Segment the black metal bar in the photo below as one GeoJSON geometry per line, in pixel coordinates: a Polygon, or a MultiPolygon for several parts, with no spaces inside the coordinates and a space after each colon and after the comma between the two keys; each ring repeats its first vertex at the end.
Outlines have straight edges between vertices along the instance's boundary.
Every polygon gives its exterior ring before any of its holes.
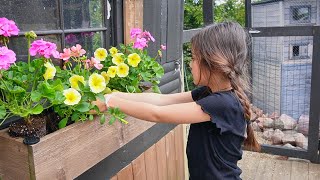
{"type": "Polygon", "coordinates": [[[107,27],[103,27],[101,28],[89,28],[75,29],[67,29],[63,31],[66,33],[70,33],[85,32],[92,32],[99,31],[103,31],[107,30],[107,27]]]}
{"type": "Polygon", "coordinates": [[[318,156],[319,134],[319,129],[320,111],[319,106],[320,108],[320,70],[320,50],[319,52],[320,46],[320,26],[315,26],[313,29],[314,34],[313,41],[313,49],[312,66],[311,87],[310,101],[309,128],[308,144],[309,160],[312,162],[318,162],[318,156]]]}
{"type": "Polygon", "coordinates": [[[213,12],[214,14],[213,9],[213,0],[203,0],[203,17],[204,25],[208,25],[213,23],[213,15],[214,17],[213,12]]]}
{"type": "Polygon", "coordinates": [[[295,149],[283,147],[279,147],[270,145],[263,144],[262,146],[261,144],[261,152],[264,153],[272,154],[277,155],[293,157],[305,159],[308,159],[309,157],[308,151],[299,149],[295,149]]]}
{"type": "Polygon", "coordinates": [[[258,33],[252,33],[252,36],[255,37],[265,37],[284,36],[313,36],[313,30],[314,26],[288,26],[284,27],[253,27],[252,31],[253,30],[257,32],[258,33]]]}
{"type": "Polygon", "coordinates": [[[100,162],[78,177],[76,178],[77,180],[86,179],[109,179],[122,169],[132,162],[136,158],[150,147],[157,142],[169,132],[177,126],[173,124],[163,124],[158,123],[150,128],[134,139],[122,147],[100,162]]]}
{"type": "Polygon", "coordinates": [[[114,11],[113,14],[114,18],[112,20],[112,34],[113,40],[112,45],[115,46],[119,44],[120,43],[124,43],[124,32],[123,15],[123,1],[121,0],[114,0],[113,2],[113,6],[112,6],[114,11]]]}
{"type": "MultiPolygon", "coordinates": [[[[63,30],[64,30],[64,19],[63,8],[64,10],[63,1],[61,0],[59,0],[59,11],[60,19],[59,17],[60,22],[60,26],[61,30],[59,33],[56,34],[61,34],[61,48],[64,48],[65,46],[65,34],[63,30]]],[[[43,31],[41,32],[36,32],[36,34],[42,35],[46,35],[45,34],[46,31],[43,31]]],[[[62,59],[61,62],[62,64],[62,59]]]]}
{"type": "Polygon", "coordinates": [[[250,28],[252,27],[252,21],[251,14],[252,16],[251,9],[251,0],[245,0],[245,27],[250,28]]]}
{"type": "MultiPolygon", "coordinates": [[[[277,2],[282,1],[284,0],[265,0],[263,1],[252,3],[252,5],[264,4],[268,4],[273,2],[277,2]]],[[[250,0],[250,1],[251,1],[252,0],[250,0]]]]}
{"type": "Polygon", "coordinates": [[[196,28],[198,29],[183,30],[183,43],[185,43],[190,42],[191,38],[203,28],[196,28]]]}

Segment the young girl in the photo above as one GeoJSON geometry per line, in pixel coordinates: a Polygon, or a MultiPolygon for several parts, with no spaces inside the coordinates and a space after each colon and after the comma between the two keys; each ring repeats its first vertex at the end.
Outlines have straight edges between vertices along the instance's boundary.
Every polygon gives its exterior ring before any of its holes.
{"type": "Polygon", "coordinates": [[[114,93],[105,95],[106,102],[96,102],[99,108],[103,111],[110,107],[118,107],[125,113],[131,116],[148,121],[180,124],[189,123],[191,124],[188,138],[187,151],[190,179],[199,180],[215,180],[240,179],[241,170],[237,165],[238,160],[242,158],[242,143],[247,148],[252,150],[259,151],[260,147],[254,137],[254,133],[250,124],[250,104],[245,92],[247,85],[247,79],[245,78],[247,74],[248,55],[248,37],[245,31],[238,23],[227,22],[209,26],[205,28],[198,33],[191,39],[192,51],[192,60],[190,64],[195,85],[202,86],[192,91],[172,94],[138,93],[134,94],[126,93],[114,93]]]}

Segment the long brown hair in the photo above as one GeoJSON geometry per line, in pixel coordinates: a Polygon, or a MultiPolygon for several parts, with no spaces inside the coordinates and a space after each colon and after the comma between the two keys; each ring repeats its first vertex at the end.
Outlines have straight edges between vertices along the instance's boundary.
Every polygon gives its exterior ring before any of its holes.
{"type": "Polygon", "coordinates": [[[211,81],[213,72],[219,72],[229,79],[234,90],[244,110],[244,116],[248,123],[247,130],[247,137],[244,143],[244,148],[249,150],[260,151],[260,146],[254,135],[253,129],[250,123],[251,112],[251,108],[249,99],[245,92],[249,92],[249,85],[248,66],[249,62],[248,53],[248,46],[250,43],[250,36],[238,23],[230,22],[221,23],[212,25],[206,27],[194,36],[191,38],[192,51],[199,61],[199,66],[201,70],[205,69],[209,74],[208,81],[211,81]]]}

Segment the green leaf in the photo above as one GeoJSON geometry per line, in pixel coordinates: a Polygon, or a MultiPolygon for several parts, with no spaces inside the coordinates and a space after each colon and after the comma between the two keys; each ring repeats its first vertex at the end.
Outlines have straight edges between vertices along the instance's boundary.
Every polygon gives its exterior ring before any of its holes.
{"type": "Polygon", "coordinates": [[[61,91],[57,91],[53,100],[52,99],[52,104],[61,104],[65,99],[65,97],[61,91]]]}
{"type": "Polygon", "coordinates": [[[96,98],[103,102],[105,102],[105,98],[103,94],[101,93],[97,94],[96,93],[96,98]]]}
{"type": "Polygon", "coordinates": [[[40,92],[36,91],[32,91],[31,94],[31,100],[34,102],[39,102],[42,96],[42,94],[40,92]]]}
{"type": "Polygon", "coordinates": [[[79,118],[80,114],[78,112],[74,112],[71,117],[72,122],[73,121],[77,121],[79,118]]]}
{"type": "Polygon", "coordinates": [[[68,121],[68,118],[64,118],[58,123],[59,129],[60,129],[65,127],[68,121]]]}
{"type": "Polygon", "coordinates": [[[80,112],[88,112],[90,109],[90,104],[86,102],[83,102],[79,104],[75,107],[77,111],[78,110],[80,112]]]}
{"type": "Polygon", "coordinates": [[[43,96],[48,98],[50,99],[54,99],[55,97],[55,93],[56,93],[55,89],[54,89],[46,82],[44,82],[40,84],[38,90],[43,96]]]}
{"type": "Polygon", "coordinates": [[[100,123],[103,124],[105,123],[106,119],[105,120],[105,115],[103,113],[100,117],[100,123]]]}
{"type": "Polygon", "coordinates": [[[17,93],[21,93],[26,92],[26,90],[19,86],[14,86],[12,89],[12,86],[8,86],[9,88],[9,92],[12,93],[16,94],[17,93]]]}
{"type": "Polygon", "coordinates": [[[116,120],[117,119],[113,116],[111,116],[109,121],[109,125],[112,125],[116,120]]]}
{"type": "Polygon", "coordinates": [[[89,115],[89,119],[91,122],[94,118],[94,116],[93,115],[89,115]]]}
{"type": "Polygon", "coordinates": [[[6,110],[4,106],[0,106],[0,119],[3,119],[4,118],[6,114],[6,110]]]}
{"type": "Polygon", "coordinates": [[[43,106],[39,104],[38,105],[33,108],[32,107],[31,114],[40,114],[43,110],[43,106]]]}
{"type": "Polygon", "coordinates": [[[31,73],[35,71],[35,68],[33,67],[29,67],[29,72],[31,72],[31,73]]]}

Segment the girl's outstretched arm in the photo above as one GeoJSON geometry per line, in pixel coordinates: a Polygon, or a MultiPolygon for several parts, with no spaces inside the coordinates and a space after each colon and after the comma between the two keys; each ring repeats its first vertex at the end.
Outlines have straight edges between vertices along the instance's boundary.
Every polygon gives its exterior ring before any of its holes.
{"type": "Polygon", "coordinates": [[[147,93],[131,93],[115,92],[111,94],[114,96],[115,96],[119,97],[123,99],[140,102],[143,102],[160,106],[174,104],[182,103],[193,102],[192,96],[191,95],[191,91],[187,92],[186,92],[171,94],[167,94],[147,93]]]}
{"type": "Polygon", "coordinates": [[[148,103],[142,102],[133,101],[121,98],[111,95],[106,95],[106,99],[109,99],[108,104],[109,107],[118,107],[123,112],[127,114],[136,118],[153,122],[175,123],[176,124],[198,123],[211,120],[209,114],[204,113],[200,106],[194,102],[191,102],[176,104],[160,106],[148,103]]]}

